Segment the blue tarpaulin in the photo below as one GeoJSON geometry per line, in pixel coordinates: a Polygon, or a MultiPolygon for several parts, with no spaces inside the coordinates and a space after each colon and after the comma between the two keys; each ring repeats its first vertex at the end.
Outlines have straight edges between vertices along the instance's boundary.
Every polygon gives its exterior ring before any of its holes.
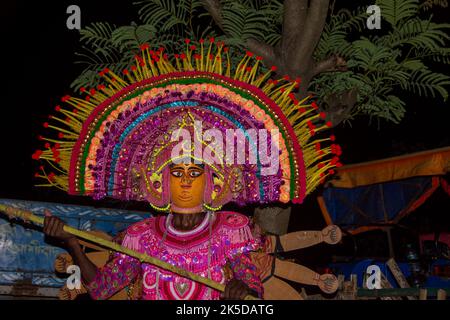
{"type": "Polygon", "coordinates": [[[436,188],[440,184],[434,177],[415,177],[406,179],[350,188],[341,188],[331,187],[324,190],[322,198],[322,210],[328,222],[336,224],[349,231],[356,233],[360,231],[367,230],[360,227],[372,226],[389,223],[394,223],[422,203],[436,188]]]}
{"type": "MultiPolygon", "coordinates": [[[[13,285],[17,283],[28,283],[34,285],[48,287],[61,287],[66,280],[56,277],[54,269],[54,262],[56,257],[65,250],[50,245],[44,242],[44,235],[39,228],[26,228],[21,224],[13,224],[4,219],[0,219],[0,285],[13,285]]],[[[151,216],[151,214],[126,210],[107,209],[90,207],[18,200],[0,199],[0,203],[31,211],[36,215],[44,216],[44,209],[50,210],[52,214],[61,218],[70,226],[87,231],[96,230],[105,232],[112,236],[125,229],[131,224],[151,216]]]]}

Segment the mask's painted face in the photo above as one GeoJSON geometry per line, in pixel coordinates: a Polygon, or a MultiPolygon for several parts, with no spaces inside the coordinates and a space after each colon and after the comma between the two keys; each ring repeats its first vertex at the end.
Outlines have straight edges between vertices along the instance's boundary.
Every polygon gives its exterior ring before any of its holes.
{"type": "Polygon", "coordinates": [[[172,202],[176,207],[183,208],[193,208],[202,205],[205,186],[205,176],[204,169],[201,165],[193,164],[194,163],[186,164],[176,164],[170,167],[170,189],[172,202]]]}

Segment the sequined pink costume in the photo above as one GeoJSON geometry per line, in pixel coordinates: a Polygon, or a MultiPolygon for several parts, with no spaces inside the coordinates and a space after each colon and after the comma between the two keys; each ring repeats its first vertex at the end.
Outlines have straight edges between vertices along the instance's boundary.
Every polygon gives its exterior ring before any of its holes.
{"type": "MultiPolygon", "coordinates": [[[[150,218],[133,225],[128,229],[121,245],[163,260],[205,277],[210,277],[215,281],[225,284],[227,280],[223,269],[228,262],[234,277],[244,282],[262,298],[262,284],[256,273],[256,269],[248,256],[248,252],[257,249],[260,241],[252,236],[249,224],[249,219],[244,215],[233,212],[208,213],[202,222],[194,229],[186,232],[176,230],[172,225],[171,216],[162,216],[150,218]]],[[[136,259],[116,252],[113,259],[102,268],[98,270],[95,279],[87,285],[90,295],[95,299],[106,299],[129,284],[136,276],[142,276],[142,299],[147,300],[211,300],[217,300],[220,296],[220,292],[151,265],[145,263],[141,263],[136,259]]]]}

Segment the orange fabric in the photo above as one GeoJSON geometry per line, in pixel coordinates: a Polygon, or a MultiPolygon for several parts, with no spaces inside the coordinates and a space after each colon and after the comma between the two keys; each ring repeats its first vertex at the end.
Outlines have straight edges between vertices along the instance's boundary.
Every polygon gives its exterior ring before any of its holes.
{"type": "Polygon", "coordinates": [[[443,175],[450,171],[450,147],[438,149],[402,156],[352,165],[344,166],[336,170],[337,173],[330,182],[333,187],[350,188],[372,184],[403,179],[416,176],[428,176],[443,175]]]}

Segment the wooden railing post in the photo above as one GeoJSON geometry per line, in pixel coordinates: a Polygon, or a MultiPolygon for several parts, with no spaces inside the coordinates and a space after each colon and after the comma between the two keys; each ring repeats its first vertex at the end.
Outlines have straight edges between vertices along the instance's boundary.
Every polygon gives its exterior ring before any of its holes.
{"type": "Polygon", "coordinates": [[[420,289],[419,294],[419,300],[427,300],[427,289],[420,289]]]}

